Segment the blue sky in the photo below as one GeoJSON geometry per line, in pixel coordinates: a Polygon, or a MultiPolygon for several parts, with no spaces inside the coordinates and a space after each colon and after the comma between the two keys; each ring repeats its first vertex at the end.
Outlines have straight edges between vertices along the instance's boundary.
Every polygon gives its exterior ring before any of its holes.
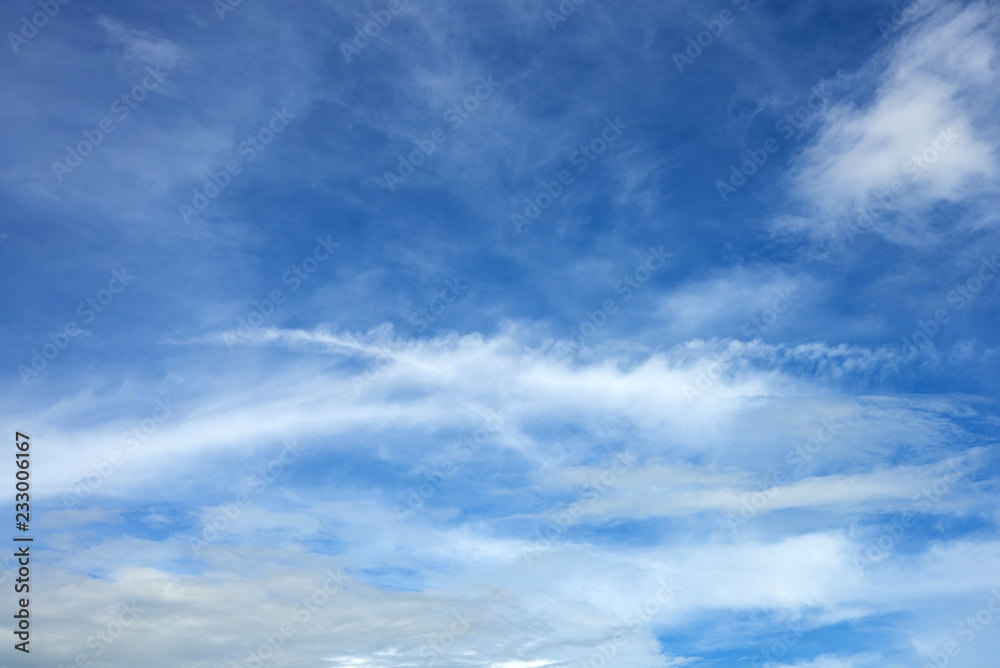
{"type": "Polygon", "coordinates": [[[32,434],[35,498],[34,659],[5,648],[0,665],[387,667],[391,666],[896,668],[995,667],[1000,590],[998,259],[998,4],[935,1],[807,3],[750,0],[692,3],[506,0],[491,3],[355,2],[40,3],[15,0],[4,13],[0,257],[9,289],[2,290],[5,430],[32,434]]]}

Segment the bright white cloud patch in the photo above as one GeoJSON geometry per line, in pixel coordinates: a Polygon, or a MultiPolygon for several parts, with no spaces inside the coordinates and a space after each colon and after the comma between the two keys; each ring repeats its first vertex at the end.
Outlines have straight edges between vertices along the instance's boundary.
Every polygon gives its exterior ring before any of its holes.
{"type": "Polygon", "coordinates": [[[815,141],[795,160],[792,186],[811,212],[803,219],[782,224],[821,236],[843,236],[847,227],[858,222],[858,209],[874,214],[875,223],[862,218],[861,229],[877,228],[893,239],[912,242],[924,232],[919,213],[938,202],[957,203],[995,188],[997,151],[995,115],[989,111],[995,105],[997,40],[994,12],[984,4],[973,4],[961,10],[946,6],[919,20],[911,30],[902,33],[883,59],[872,64],[862,77],[870,78],[873,91],[854,101],[835,102],[824,111],[815,141]],[[889,221],[895,211],[908,217],[898,230],[889,221]]]}

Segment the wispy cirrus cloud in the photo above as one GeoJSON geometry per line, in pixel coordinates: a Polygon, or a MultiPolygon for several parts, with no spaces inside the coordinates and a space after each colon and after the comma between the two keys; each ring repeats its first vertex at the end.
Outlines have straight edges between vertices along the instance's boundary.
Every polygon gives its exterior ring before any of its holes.
{"type": "Polygon", "coordinates": [[[389,4],[242,2],[220,20],[210,3],[178,12],[151,4],[68,5],[6,72],[0,199],[9,213],[0,259],[18,281],[0,294],[9,371],[67,322],[116,266],[135,267],[136,283],[34,384],[0,382],[7,431],[29,427],[41,444],[32,500],[40,505],[37,627],[47,630],[34,659],[68,665],[133,604],[141,614],[92,663],[200,668],[212,665],[357,666],[704,666],[765,664],[799,668],[919,666],[955,640],[967,665],[989,667],[1000,647],[987,631],[966,644],[958,625],[986,605],[1000,569],[997,539],[995,283],[976,273],[995,253],[995,6],[928,2],[883,40],[884,7],[815,2],[780,8],[751,3],[680,77],[670,56],[729,7],[583,3],[553,31],[546,3],[437,4],[413,0],[347,62],[340,46],[389,4]],[[158,63],[168,76],[69,178],[55,181],[50,165],[158,63]],[[295,120],[234,177],[195,224],[177,214],[286,105],[295,120]],[[782,143],[734,198],[721,202],[714,184],[735,157],[762,145],[766,134],[782,143]],[[574,181],[521,236],[509,216],[565,168],[574,181]],[[868,229],[843,238],[843,216],[873,201],[898,178],[907,186],[868,229]],[[448,133],[401,188],[388,190],[383,176],[442,127],[448,133]],[[320,269],[299,271],[320,237],[340,245],[320,269]],[[255,327],[233,329],[277,290],[286,298],[255,327]],[[809,113],[786,138],[776,125],[802,107],[809,113]],[[626,127],[612,145],[600,135],[618,117],[626,127]],[[457,279],[469,287],[452,303],[441,289],[457,279]],[[670,260],[654,272],[642,267],[653,250],[670,260]],[[910,160],[931,148],[939,155],[925,169],[910,160]],[[822,104],[803,107],[824,80],[822,104]],[[617,290],[642,274],[641,289],[617,290]]]}

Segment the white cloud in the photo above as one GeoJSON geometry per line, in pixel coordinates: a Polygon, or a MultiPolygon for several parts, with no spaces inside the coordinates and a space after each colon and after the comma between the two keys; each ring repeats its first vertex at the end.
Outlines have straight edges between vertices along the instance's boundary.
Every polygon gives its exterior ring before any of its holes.
{"type": "Polygon", "coordinates": [[[166,38],[157,38],[146,31],[134,29],[108,16],[100,16],[97,20],[98,25],[104,29],[110,41],[115,44],[122,47],[126,58],[141,64],[159,65],[169,70],[173,70],[178,66],[190,62],[191,57],[182,46],[166,38]]]}
{"type": "MultiPolygon", "coordinates": [[[[298,354],[292,366],[258,376],[256,364],[226,366],[227,372],[177,366],[175,372],[200,388],[184,400],[174,396],[176,411],[87,501],[106,505],[123,496],[165,539],[108,536],[98,543],[80,524],[120,521],[118,512],[59,513],[48,540],[57,552],[46,597],[62,602],[38,617],[61,641],[46,651],[62,657],[80,649],[107,617],[81,623],[79,610],[134,600],[147,612],[113,648],[113,660],[125,665],[155,654],[167,665],[198,666],[243,656],[291,615],[291,606],[321,585],[325,569],[337,564],[354,577],[275,657],[275,665],[307,667],[322,655],[341,665],[387,666],[421,665],[429,642],[448,629],[454,612],[476,620],[435,665],[475,666],[515,661],[546,666],[586,660],[622,632],[615,654],[623,665],[697,665],[692,652],[662,645],[655,634],[701,615],[772,611],[817,626],[891,610],[908,610],[930,596],[963,597],[989,584],[1000,567],[1000,550],[993,542],[949,546],[929,553],[892,555],[862,574],[852,562],[864,539],[843,529],[859,513],[897,509],[940,473],[941,446],[955,442],[960,402],[946,398],[855,398],[836,393],[827,383],[855,363],[865,374],[885,359],[862,349],[734,343],[738,363],[693,403],[681,391],[723,346],[694,342],[659,352],[585,350],[572,359],[556,353],[552,342],[529,348],[516,328],[495,337],[449,335],[419,342],[398,338],[387,327],[357,335],[322,327],[316,330],[260,330],[234,355],[248,362],[282,347],[298,354]],[[455,434],[472,434],[500,398],[510,415],[475,461],[455,474],[442,494],[469,489],[492,506],[484,515],[434,499],[403,523],[394,508],[406,503],[406,479],[388,489],[303,484],[281,476],[198,552],[191,547],[245,486],[248,471],[272,458],[281,439],[300,438],[313,475],[325,476],[323,461],[364,460],[405,470],[413,481],[448,456],[455,434]],[[794,508],[837,528],[771,527],[748,539],[734,537],[723,517],[764,473],[786,465],[786,454],[812,436],[827,417],[843,425],[813,464],[781,486],[772,509],[794,508]],[[532,528],[606,466],[614,453],[628,447],[638,462],[572,524],[586,532],[564,531],[542,550],[532,528]],[[678,522],[669,540],[637,545],[601,540],[602,532],[618,524],[655,519],[678,522]],[[360,394],[351,382],[388,345],[395,355],[360,394]],[[685,516],[709,511],[719,515],[693,532],[683,530],[685,516]],[[502,474],[505,456],[519,463],[517,479],[502,474]],[[657,602],[657,592],[672,579],[677,593],[657,602]],[[650,611],[637,626],[629,615],[648,603],[650,611]],[[875,465],[902,455],[907,462],[887,469],[875,465]],[[586,425],[569,436],[553,437],[568,425],[586,425]],[[184,516],[163,509],[180,502],[184,516]]],[[[119,399],[90,392],[60,404],[37,418],[39,442],[51,443],[51,465],[36,484],[43,498],[62,493],[117,446],[120,431],[149,416],[150,407],[102,426],[82,427],[78,418],[119,399]]],[[[949,510],[975,508],[976,492],[959,490],[949,510]]]]}
{"type": "MultiPolygon", "coordinates": [[[[794,193],[804,201],[809,213],[801,218],[786,218],[777,224],[824,238],[845,234],[842,216],[875,202],[879,193],[891,192],[894,181],[901,186],[888,202],[891,210],[915,215],[937,202],[958,202],[994,189],[996,177],[995,107],[997,78],[994,62],[997,56],[996,7],[976,2],[960,11],[946,4],[920,21],[914,31],[903,35],[884,60],[873,60],[875,90],[870,101],[837,103],[823,112],[822,125],[814,142],[794,161],[791,181],[794,193]]],[[[919,221],[894,222],[891,215],[879,216],[877,228],[894,240],[912,242],[927,232],[919,221]]]]}

